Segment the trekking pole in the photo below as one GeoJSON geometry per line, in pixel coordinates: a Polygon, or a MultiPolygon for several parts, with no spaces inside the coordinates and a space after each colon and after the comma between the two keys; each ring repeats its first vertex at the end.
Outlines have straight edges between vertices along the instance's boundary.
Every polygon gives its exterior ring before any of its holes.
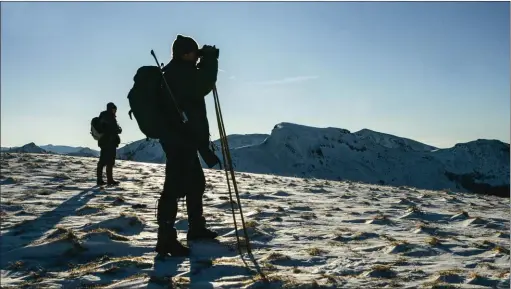
{"type": "MultiPolygon", "coordinates": [[[[239,237],[238,238],[237,228],[232,200],[232,194],[230,188],[229,179],[227,169],[229,169],[231,176],[238,206],[243,229],[244,233],[247,250],[248,253],[251,253],[251,248],[248,233],[246,228],[240,199],[235,177],[234,169],[232,164],[232,160],[225,130],[225,127],[219,101],[218,92],[215,85],[213,88],[213,94],[215,103],[215,107],[217,116],[217,120],[219,129],[221,142],[223,153],[224,164],[231,202],[231,205],[233,213],[233,217],[235,224],[235,229],[237,237],[238,243],[238,247],[240,246],[239,237]]],[[[241,255],[241,248],[239,248],[240,252],[241,255]]]]}
{"type": "Polygon", "coordinates": [[[155,54],[153,50],[151,50],[151,54],[154,58],[156,62],[156,64],[159,69],[162,76],[162,78],[165,84],[166,88],[170,95],[179,114],[183,123],[185,123],[189,120],[188,119],[185,112],[181,110],[176,100],[173,95],[169,85],[168,84],[165,78],[164,73],[155,54]]]}
{"type": "Polygon", "coordinates": [[[228,170],[229,164],[227,164],[226,154],[225,150],[226,146],[224,144],[225,140],[222,128],[222,120],[219,113],[219,104],[217,101],[216,94],[214,94],[215,108],[216,113],[217,117],[217,123],[219,130],[220,136],[220,140],[222,155],[227,183],[232,214],[234,224],[235,232],[237,243],[237,247],[241,256],[242,253],[237,225],[236,217],[234,208],[230,181],[229,180],[229,175],[228,170]]]}

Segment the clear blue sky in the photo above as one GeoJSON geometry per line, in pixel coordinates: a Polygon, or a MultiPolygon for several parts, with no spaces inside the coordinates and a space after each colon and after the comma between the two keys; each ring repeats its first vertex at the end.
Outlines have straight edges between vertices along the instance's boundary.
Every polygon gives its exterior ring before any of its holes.
{"type": "MultiPolygon", "coordinates": [[[[277,122],[291,122],[313,126],[345,128],[354,131],[366,128],[410,138],[443,148],[479,138],[497,139],[510,142],[510,57],[509,2],[477,3],[408,2],[308,3],[219,2],[185,3],[45,2],[7,3],[1,2],[1,146],[15,146],[33,142],[40,145],[53,144],[98,147],[90,135],[90,119],[104,110],[107,102],[112,101],[118,105],[118,120],[123,128],[122,143],[144,138],[135,121],[129,120],[127,94],[132,85],[132,78],[138,66],[154,64],[149,50],[154,49],[162,62],[169,61],[172,41],[178,33],[192,36],[201,44],[217,45],[221,50],[218,86],[227,133],[269,133],[277,122]]],[[[211,129],[214,139],[218,136],[211,94],[207,100],[211,129]]]]}

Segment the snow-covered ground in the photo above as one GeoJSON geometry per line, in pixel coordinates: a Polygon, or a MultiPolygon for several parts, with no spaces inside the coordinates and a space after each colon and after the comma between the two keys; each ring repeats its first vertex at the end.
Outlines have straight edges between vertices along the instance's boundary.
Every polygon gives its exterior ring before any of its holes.
{"type": "MultiPolygon", "coordinates": [[[[2,153],[1,166],[1,288],[79,288],[88,284],[108,288],[407,288],[510,288],[510,216],[509,199],[481,195],[364,184],[345,181],[341,182],[237,173],[239,190],[253,249],[253,259],[237,254],[224,171],[205,170],[208,183],[205,199],[205,213],[211,227],[221,233],[220,244],[195,242],[191,244],[193,257],[155,260],[154,246],[156,242],[155,202],[163,185],[164,165],[118,161],[113,174],[122,182],[119,188],[94,189],[96,159],[56,155],[16,154],[2,153]],[[264,283],[258,271],[267,277],[269,284],[264,283]]],[[[180,206],[177,225],[181,239],[185,239],[187,224],[184,206],[180,206]]]]}

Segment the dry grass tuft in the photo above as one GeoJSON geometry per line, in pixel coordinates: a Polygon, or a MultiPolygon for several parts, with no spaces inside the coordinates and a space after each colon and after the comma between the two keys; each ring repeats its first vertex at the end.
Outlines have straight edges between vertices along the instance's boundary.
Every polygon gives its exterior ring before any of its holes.
{"type": "Polygon", "coordinates": [[[245,222],[246,229],[247,228],[254,228],[258,226],[258,223],[257,222],[252,220],[249,220],[245,222]]]}
{"type": "Polygon", "coordinates": [[[284,254],[276,252],[273,252],[269,254],[265,259],[269,261],[275,261],[288,260],[292,259],[290,257],[284,254]]]}
{"type": "Polygon", "coordinates": [[[390,265],[377,264],[371,267],[372,270],[378,272],[386,272],[391,271],[392,266],[390,265]]]}
{"type": "Polygon", "coordinates": [[[434,237],[430,237],[426,239],[426,243],[432,246],[438,246],[442,245],[442,244],[438,238],[434,237]]]}
{"type": "Polygon", "coordinates": [[[410,213],[422,214],[424,213],[418,206],[414,205],[407,207],[407,212],[410,213]]]}
{"type": "Polygon", "coordinates": [[[499,254],[504,254],[509,255],[510,253],[511,252],[507,249],[501,246],[497,246],[492,250],[499,254]]]}
{"type": "Polygon", "coordinates": [[[307,220],[316,219],[317,219],[317,216],[312,212],[305,212],[300,215],[300,217],[307,220]]]}
{"type": "Polygon", "coordinates": [[[120,205],[126,203],[126,199],[125,198],[121,196],[117,196],[113,202],[111,203],[114,205],[120,205]]]}
{"type": "Polygon", "coordinates": [[[211,261],[213,265],[222,264],[238,264],[239,262],[239,258],[219,258],[211,261]]]}
{"type": "Polygon", "coordinates": [[[477,279],[482,277],[476,272],[470,272],[469,276],[467,277],[470,279],[477,279]]]}
{"type": "Polygon", "coordinates": [[[100,267],[105,266],[104,273],[115,273],[122,269],[126,267],[133,266],[137,268],[144,269],[150,268],[153,266],[152,262],[147,261],[141,257],[127,257],[111,258],[107,256],[104,256],[96,260],[83,265],[77,266],[73,268],[69,271],[69,277],[75,278],[90,274],[94,272],[97,272],[100,267]]]}
{"type": "Polygon", "coordinates": [[[129,238],[116,233],[108,229],[102,228],[97,228],[99,229],[94,229],[88,232],[88,236],[92,235],[93,234],[106,234],[111,240],[122,241],[127,241],[131,240],[129,238]]]}
{"type": "Polygon", "coordinates": [[[326,253],[327,253],[327,251],[320,249],[316,247],[312,247],[314,248],[310,248],[306,250],[309,255],[313,256],[317,256],[322,255],[326,253]]]}
{"type": "Polygon", "coordinates": [[[442,276],[453,276],[461,274],[464,272],[463,270],[455,268],[456,269],[451,269],[439,271],[438,270],[437,275],[442,276]]]}
{"type": "Polygon", "coordinates": [[[131,226],[142,225],[144,224],[144,219],[138,216],[134,213],[128,212],[122,212],[121,211],[120,216],[128,219],[129,220],[128,224],[131,226]]]}
{"type": "Polygon", "coordinates": [[[102,205],[86,205],[78,209],[77,212],[78,215],[83,215],[91,213],[99,212],[104,210],[107,208],[106,206],[101,204],[102,205]]]}
{"type": "Polygon", "coordinates": [[[385,234],[381,234],[380,236],[381,238],[386,240],[390,242],[395,242],[396,240],[396,239],[390,236],[385,234]]]}
{"type": "Polygon", "coordinates": [[[7,268],[9,270],[21,270],[25,265],[23,261],[15,261],[17,262],[9,263],[9,264],[7,268]]]}

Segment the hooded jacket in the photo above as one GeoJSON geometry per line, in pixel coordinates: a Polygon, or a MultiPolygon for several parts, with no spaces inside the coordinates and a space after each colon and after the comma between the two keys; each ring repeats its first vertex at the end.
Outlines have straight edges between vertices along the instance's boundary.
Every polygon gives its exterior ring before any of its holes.
{"type": "Polygon", "coordinates": [[[105,111],[101,112],[99,116],[100,122],[102,129],[103,135],[98,141],[98,145],[100,148],[107,147],[117,147],[120,143],[120,139],[119,135],[122,131],[117,122],[116,117],[110,109],[105,111]]]}
{"type": "Polygon", "coordinates": [[[167,93],[164,94],[165,102],[165,113],[169,116],[169,120],[172,124],[168,135],[162,139],[166,142],[180,142],[181,145],[192,146],[198,149],[208,147],[210,137],[205,98],[212,90],[217,80],[218,66],[218,60],[215,58],[208,59],[203,57],[198,65],[192,62],[182,60],[174,57],[163,69],[166,81],[169,85],[173,96],[176,100],[180,108],[186,113],[188,120],[187,124],[182,124],[179,120],[179,116],[175,107],[172,103],[171,96],[167,93]]]}

